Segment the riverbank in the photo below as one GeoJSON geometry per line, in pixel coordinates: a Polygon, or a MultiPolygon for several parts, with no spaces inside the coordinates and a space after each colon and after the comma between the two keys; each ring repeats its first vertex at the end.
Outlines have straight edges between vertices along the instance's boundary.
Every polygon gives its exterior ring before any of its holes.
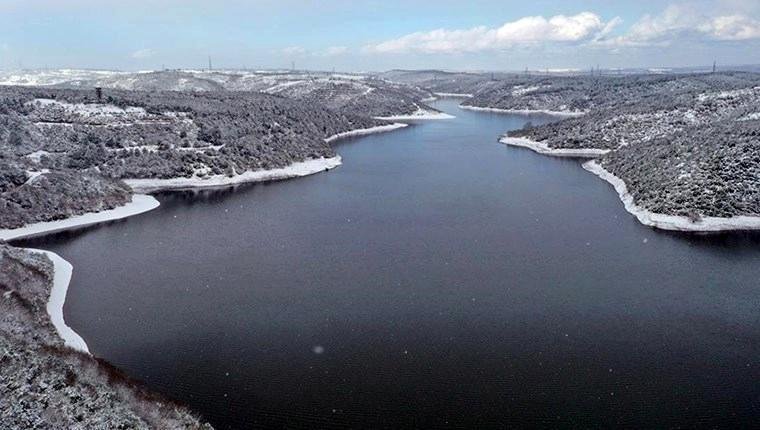
{"type": "Polygon", "coordinates": [[[384,120],[394,121],[417,120],[430,120],[453,119],[455,118],[455,116],[442,112],[437,112],[420,109],[412,114],[404,115],[396,115],[384,117],[375,117],[375,119],[384,120]]]}
{"type": "Polygon", "coordinates": [[[440,97],[455,98],[472,98],[474,94],[462,93],[454,93],[438,92],[434,92],[433,94],[440,97]]]}
{"type": "Polygon", "coordinates": [[[191,178],[147,179],[125,179],[124,182],[137,192],[149,193],[161,191],[208,188],[213,188],[226,186],[286,179],[305,176],[335,168],[342,164],[340,155],[330,158],[318,158],[295,163],[282,168],[246,172],[232,176],[218,175],[202,178],[195,177],[191,178]]]}
{"type": "Polygon", "coordinates": [[[61,220],[37,223],[28,225],[17,229],[6,229],[0,230],[0,240],[8,241],[34,237],[66,230],[71,230],[85,227],[100,223],[122,219],[149,211],[157,208],[160,204],[156,199],[151,196],[139,194],[134,194],[130,202],[123,206],[112,209],[99,212],[92,212],[61,220]]]}
{"type": "Polygon", "coordinates": [[[526,148],[543,155],[559,157],[591,158],[595,158],[607,154],[610,150],[591,148],[580,148],[576,149],[568,148],[551,148],[543,142],[539,142],[524,138],[507,137],[503,137],[498,141],[506,145],[526,148]]]}
{"type": "Polygon", "coordinates": [[[344,138],[367,135],[372,134],[392,131],[401,128],[407,127],[409,124],[399,123],[385,125],[353,130],[336,134],[324,139],[325,143],[330,143],[344,138]]]}
{"type": "Polygon", "coordinates": [[[505,109],[486,107],[481,107],[466,105],[460,105],[459,108],[468,110],[486,112],[502,113],[506,114],[523,115],[541,114],[554,116],[562,118],[569,118],[580,117],[586,114],[585,112],[564,111],[542,110],[526,110],[505,109]]]}
{"type": "MultiPolygon", "coordinates": [[[[151,193],[160,191],[207,188],[212,188],[249,183],[272,181],[305,176],[332,169],[342,164],[340,155],[329,158],[318,158],[295,163],[281,168],[246,172],[234,176],[218,175],[202,178],[140,179],[127,179],[123,181],[139,194],[134,194],[131,201],[123,206],[99,212],[92,212],[60,220],[30,224],[16,229],[0,229],[0,240],[9,241],[30,238],[47,234],[87,227],[95,224],[117,220],[140,214],[157,208],[160,204],[154,197],[141,193],[151,193]]],[[[336,134],[325,139],[326,143],[349,137],[391,131],[409,126],[407,124],[395,123],[386,125],[354,130],[336,134]]]]}
{"type": "Polygon", "coordinates": [[[83,338],[65,323],[63,309],[69,285],[72,277],[73,267],[70,263],[51,251],[27,248],[26,251],[33,253],[45,254],[53,264],[53,268],[54,276],[50,293],[46,308],[48,315],[58,334],[66,346],[83,353],[90,354],[89,348],[83,338]]]}
{"type": "Polygon", "coordinates": [[[56,428],[211,429],[210,425],[202,423],[185,408],[148,392],[139,384],[105,362],[88,354],[86,345],[62,320],[62,301],[71,276],[71,265],[57,255],[48,252],[0,245],[0,313],[3,317],[0,326],[0,354],[2,358],[0,369],[0,397],[3,401],[0,416],[3,428],[56,428]]]}
{"type": "Polygon", "coordinates": [[[583,168],[611,184],[617,192],[627,211],[638,219],[642,224],[664,230],[701,233],[752,230],[760,230],[760,216],[737,216],[729,218],[713,217],[702,217],[696,221],[684,216],[678,216],[655,213],[639,206],[635,202],[624,181],[605,169],[594,159],[583,164],[583,168]]]}

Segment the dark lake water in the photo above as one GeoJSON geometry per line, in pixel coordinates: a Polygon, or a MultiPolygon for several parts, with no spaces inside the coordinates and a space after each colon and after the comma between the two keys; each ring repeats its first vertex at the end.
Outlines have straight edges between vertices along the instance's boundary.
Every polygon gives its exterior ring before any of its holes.
{"type": "Polygon", "coordinates": [[[290,428],[577,427],[749,427],[760,420],[760,235],[688,236],[659,232],[640,225],[625,210],[610,186],[582,169],[578,161],[552,158],[497,144],[497,135],[525,124],[525,117],[461,111],[451,99],[436,106],[457,116],[455,120],[428,122],[395,132],[346,140],[337,147],[345,164],[334,171],[295,180],[239,187],[234,190],[160,195],[162,206],[151,213],[83,231],[20,243],[54,250],[75,265],[65,309],[66,320],[89,343],[89,348],[153,389],[189,405],[218,428],[286,427],[290,428]]]}

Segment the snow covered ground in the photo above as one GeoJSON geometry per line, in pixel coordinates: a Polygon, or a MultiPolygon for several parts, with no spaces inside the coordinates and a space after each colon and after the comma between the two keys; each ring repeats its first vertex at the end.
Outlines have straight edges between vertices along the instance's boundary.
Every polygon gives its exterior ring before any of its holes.
{"type": "Polygon", "coordinates": [[[99,104],[93,103],[89,104],[81,103],[68,103],[50,99],[36,99],[30,104],[36,104],[41,106],[58,108],[64,111],[86,116],[107,116],[132,115],[143,116],[148,114],[143,107],[131,107],[123,108],[109,104],[99,104]]]}
{"type": "Polygon", "coordinates": [[[583,168],[593,173],[611,184],[617,192],[627,211],[636,217],[642,224],[665,230],[688,232],[716,232],[750,230],[760,230],[760,216],[736,216],[728,218],[720,217],[703,217],[697,220],[693,220],[687,217],[662,214],[651,212],[637,205],[628,190],[625,182],[605,169],[595,161],[591,160],[583,164],[583,168]]]}
{"type": "Polygon", "coordinates": [[[46,255],[52,262],[54,266],[54,277],[53,284],[46,307],[47,312],[58,334],[64,341],[65,345],[78,351],[89,354],[88,346],[82,337],[66,324],[63,313],[63,309],[69,285],[72,277],[73,267],[70,263],[51,251],[40,250],[31,248],[26,250],[33,253],[41,253],[46,255]]]}
{"type": "Polygon", "coordinates": [[[51,155],[51,153],[47,151],[41,150],[37,150],[25,156],[36,163],[40,163],[42,157],[51,155]]]}
{"type": "Polygon", "coordinates": [[[472,98],[474,94],[462,93],[452,93],[440,92],[436,92],[433,94],[440,97],[461,98],[472,98]]]}
{"type": "Polygon", "coordinates": [[[117,76],[128,76],[137,73],[146,73],[144,72],[125,72],[102,70],[62,69],[50,69],[48,70],[12,70],[0,71],[0,85],[12,85],[41,86],[54,85],[74,80],[87,80],[103,78],[109,78],[117,76]]]}
{"type": "Polygon", "coordinates": [[[524,138],[512,137],[502,137],[500,140],[501,143],[512,146],[527,148],[541,154],[559,157],[570,157],[593,158],[597,158],[611,151],[606,149],[586,148],[579,148],[575,149],[565,148],[551,148],[543,142],[539,142],[524,138]]]}
{"type": "Polygon", "coordinates": [[[541,110],[525,110],[505,109],[464,105],[460,105],[459,108],[468,110],[500,113],[522,115],[541,114],[567,118],[572,117],[579,117],[585,115],[585,112],[575,111],[563,111],[541,110]]]}
{"type": "Polygon", "coordinates": [[[124,182],[137,192],[155,192],[163,190],[175,190],[199,188],[209,188],[226,186],[238,184],[270,181],[305,176],[335,168],[341,164],[341,156],[329,158],[320,158],[294,163],[286,167],[267,170],[250,171],[232,176],[218,175],[202,177],[159,179],[125,179],[124,182]]]}
{"type": "Polygon", "coordinates": [[[451,119],[456,118],[452,115],[441,112],[430,111],[424,109],[418,108],[418,110],[408,115],[398,115],[379,117],[375,117],[375,119],[395,121],[414,120],[430,120],[451,119]]]}
{"type": "Polygon", "coordinates": [[[367,116],[382,116],[407,114],[412,111],[415,102],[423,103],[432,99],[432,93],[414,86],[391,82],[360,74],[341,74],[313,71],[277,71],[257,72],[245,70],[166,70],[134,73],[124,72],[77,70],[25,70],[0,72],[0,84],[27,86],[54,86],[63,88],[88,89],[99,87],[109,89],[155,91],[163,90],[174,91],[256,91],[279,95],[291,99],[319,103],[332,109],[353,114],[363,114],[367,116]]]}
{"type": "Polygon", "coordinates": [[[58,255],[45,251],[0,245],[0,261],[3,293],[0,299],[0,349],[3,353],[0,375],[3,385],[0,396],[4,405],[0,409],[0,429],[44,428],[71,429],[161,428],[166,429],[210,429],[184,408],[149,395],[144,388],[114,372],[114,368],[103,361],[89,355],[87,343],[65,322],[63,310],[73,268],[58,255]]]}
{"type": "Polygon", "coordinates": [[[408,124],[400,123],[391,124],[385,125],[362,129],[353,130],[336,134],[324,139],[325,142],[328,143],[344,138],[371,134],[391,131],[408,126],[408,124]]]}
{"type": "Polygon", "coordinates": [[[0,230],[0,239],[8,241],[18,239],[34,237],[61,231],[80,228],[100,223],[121,219],[149,211],[159,206],[159,202],[152,196],[136,194],[132,196],[132,201],[123,206],[114,209],[98,212],[88,213],[61,220],[37,223],[14,229],[4,229],[0,230]]]}
{"type": "Polygon", "coordinates": [[[518,85],[513,87],[511,92],[514,97],[522,96],[538,90],[542,88],[542,86],[536,85],[518,85]]]}

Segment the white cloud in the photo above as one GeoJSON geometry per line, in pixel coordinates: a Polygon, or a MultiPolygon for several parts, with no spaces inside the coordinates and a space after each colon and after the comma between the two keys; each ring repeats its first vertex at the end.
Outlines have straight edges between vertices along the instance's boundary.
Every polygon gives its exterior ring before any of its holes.
{"type": "Polygon", "coordinates": [[[518,47],[531,47],[537,44],[557,44],[561,47],[570,44],[618,49],[626,47],[667,46],[688,42],[708,42],[760,40],[760,0],[700,0],[696,1],[672,3],[659,13],[645,15],[637,21],[622,35],[615,34],[623,21],[618,16],[606,21],[594,12],[582,12],[572,16],[560,15],[551,17],[531,16],[505,23],[499,27],[480,26],[467,29],[440,29],[412,33],[396,38],[365,46],[362,51],[366,53],[395,54],[419,53],[436,54],[468,53],[494,51],[518,47]]]}
{"type": "Polygon", "coordinates": [[[348,48],[344,46],[331,46],[326,49],[323,53],[324,56],[337,56],[345,54],[348,52],[348,48]]]}
{"type": "Polygon", "coordinates": [[[665,37],[671,37],[678,34],[695,30],[703,18],[694,11],[684,6],[678,5],[669,5],[661,14],[656,16],[646,15],[631,27],[629,34],[626,36],[632,40],[644,42],[646,41],[655,40],[665,37]]]}
{"type": "Polygon", "coordinates": [[[729,15],[715,14],[714,12],[727,12],[727,9],[714,7],[701,11],[688,4],[679,3],[670,5],[658,15],[645,15],[631,27],[627,34],[612,39],[600,41],[601,45],[620,46],[655,46],[669,45],[683,40],[720,41],[739,41],[755,39],[760,39],[760,20],[741,13],[733,13],[729,15]]]}
{"type": "Polygon", "coordinates": [[[713,19],[710,23],[705,25],[702,29],[715,38],[719,40],[739,40],[760,39],[760,21],[746,16],[735,15],[729,16],[720,16],[713,19]]]}
{"type": "Polygon", "coordinates": [[[335,57],[350,53],[349,48],[344,46],[332,46],[319,50],[312,50],[299,46],[291,46],[273,51],[273,53],[290,58],[302,57],[304,58],[309,57],[313,57],[317,58],[322,57],[335,57]]]}
{"type": "Polygon", "coordinates": [[[289,47],[283,48],[281,51],[283,55],[290,56],[302,56],[306,54],[307,54],[307,50],[305,48],[298,46],[291,46],[289,47]]]}
{"type": "Polygon", "coordinates": [[[595,36],[594,40],[599,40],[603,39],[607,36],[618,26],[624,21],[619,17],[614,17],[613,19],[606,23],[605,27],[595,36]]]}
{"type": "Polygon", "coordinates": [[[541,16],[525,17],[515,21],[508,22],[497,28],[481,26],[463,30],[438,29],[433,31],[412,33],[401,37],[365,47],[363,51],[374,53],[408,53],[412,52],[431,53],[445,53],[478,52],[508,48],[515,45],[548,42],[570,43],[587,41],[609,33],[620,21],[619,17],[605,23],[599,15],[589,12],[583,12],[572,16],[559,15],[548,18],[541,16]]]}
{"type": "Polygon", "coordinates": [[[134,59],[144,59],[152,57],[155,53],[154,50],[150,49],[141,49],[132,53],[131,56],[134,59]]]}

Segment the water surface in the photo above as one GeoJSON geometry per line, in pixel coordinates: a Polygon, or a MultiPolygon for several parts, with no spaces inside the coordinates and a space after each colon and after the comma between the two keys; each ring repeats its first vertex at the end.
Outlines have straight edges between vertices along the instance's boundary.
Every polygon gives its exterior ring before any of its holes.
{"type": "Polygon", "coordinates": [[[284,427],[301,428],[572,426],[596,427],[749,426],[760,419],[760,244],[758,235],[686,236],[649,230],[627,214],[610,186],[582,169],[578,161],[551,158],[496,143],[499,133],[524,126],[525,117],[457,110],[455,101],[445,100],[435,106],[457,116],[455,120],[427,122],[395,132],[346,140],[337,147],[345,164],[334,171],[294,180],[225,190],[158,195],[163,205],[151,213],[77,233],[66,233],[23,243],[54,250],[76,267],[65,308],[66,321],[86,340],[91,350],[160,392],[189,405],[218,428],[284,427]]]}

